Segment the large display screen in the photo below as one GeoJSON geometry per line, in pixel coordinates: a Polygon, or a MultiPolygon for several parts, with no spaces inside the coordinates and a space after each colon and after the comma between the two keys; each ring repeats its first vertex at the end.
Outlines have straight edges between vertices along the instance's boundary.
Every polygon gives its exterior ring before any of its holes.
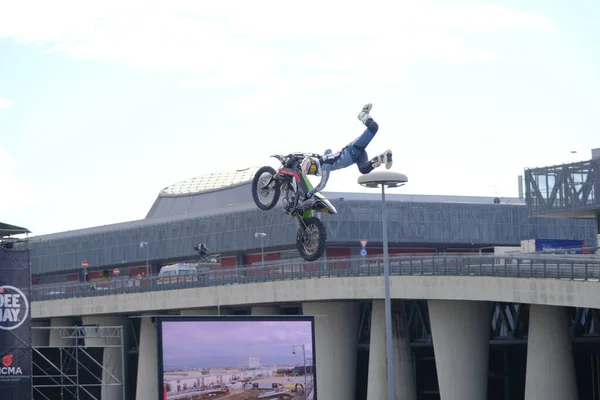
{"type": "Polygon", "coordinates": [[[314,316],[273,316],[265,317],[243,316],[191,316],[187,317],[160,317],[157,326],[160,400],[191,400],[212,399],[217,400],[288,399],[317,400],[314,342],[314,316]]]}

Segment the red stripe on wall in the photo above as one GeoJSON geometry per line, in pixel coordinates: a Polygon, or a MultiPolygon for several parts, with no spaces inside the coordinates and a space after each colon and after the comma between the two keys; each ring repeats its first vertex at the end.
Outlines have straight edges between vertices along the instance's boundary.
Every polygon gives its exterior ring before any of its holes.
{"type": "MultiPolygon", "coordinates": [[[[259,252],[259,254],[255,254],[247,255],[246,257],[246,261],[247,265],[251,265],[253,263],[262,261],[262,256],[259,252]]],[[[278,253],[265,253],[264,256],[264,260],[267,261],[272,261],[279,260],[280,258],[280,253],[276,252],[278,253]]]]}
{"type": "Polygon", "coordinates": [[[336,261],[336,259],[347,259],[351,257],[351,248],[337,247],[333,247],[331,248],[327,248],[326,252],[328,261],[328,267],[331,269],[347,269],[350,267],[350,263],[347,261],[336,261]]]}
{"type": "MultiPolygon", "coordinates": [[[[252,263],[258,263],[253,267],[259,267],[262,260],[262,253],[252,254],[246,255],[246,264],[248,267],[252,267],[252,263]]],[[[274,253],[264,253],[264,262],[273,261],[281,260],[281,256],[279,252],[274,253]]],[[[279,269],[274,268],[272,269],[267,267],[265,270],[258,271],[254,270],[247,271],[248,275],[251,276],[264,274],[268,274],[279,269]]]]}
{"type": "MultiPolygon", "coordinates": [[[[435,249],[421,248],[422,249],[416,248],[389,248],[388,251],[390,255],[395,254],[435,254],[436,250],[435,249]]],[[[367,249],[368,255],[383,255],[383,248],[376,247],[370,248],[367,246],[366,251],[367,249]]]]}
{"type": "Polygon", "coordinates": [[[236,267],[237,266],[237,262],[236,257],[226,257],[221,259],[221,268],[224,269],[232,269],[236,267]]]}
{"type": "MultiPolygon", "coordinates": [[[[137,277],[142,274],[145,275],[147,270],[145,265],[144,267],[134,267],[130,268],[129,272],[129,276],[133,277],[137,277]]],[[[151,270],[151,266],[149,264],[148,269],[149,270],[151,270]]]]}

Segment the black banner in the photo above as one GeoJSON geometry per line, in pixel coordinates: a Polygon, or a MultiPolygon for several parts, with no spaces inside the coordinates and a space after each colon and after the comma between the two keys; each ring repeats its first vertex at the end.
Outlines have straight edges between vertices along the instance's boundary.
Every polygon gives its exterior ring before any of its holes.
{"type": "MultiPolygon", "coordinates": [[[[5,248],[0,243],[0,400],[19,400],[32,399],[32,352],[31,317],[31,305],[30,301],[31,285],[29,254],[29,249],[5,248]]],[[[26,243],[18,243],[23,246],[26,243]]]]}

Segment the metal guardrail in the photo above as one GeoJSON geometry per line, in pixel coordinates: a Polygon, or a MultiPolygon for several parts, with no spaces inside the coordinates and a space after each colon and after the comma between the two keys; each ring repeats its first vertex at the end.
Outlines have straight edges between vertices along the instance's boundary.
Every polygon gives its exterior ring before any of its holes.
{"type": "MultiPolygon", "coordinates": [[[[182,275],[171,278],[148,277],[144,278],[117,279],[110,281],[90,283],[69,283],[47,286],[32,286],[32,301],[40,301],[66,299],[180,289],[292,280],[335,277],[383,276],[383,256],[364,258],[333,259],[301,263],[296,262],[256,267],[245,267],[217,270],[190,275],[182,275]]],[[[390,275],[395,276],[416,276],[423,275],[446,276],[476,276],[562,279],[584,281],[600,281],[600,257],[593,255],[557,255],[535,254],[517,254],[511,255],[443,256],[390,256],[390,275]]]]}

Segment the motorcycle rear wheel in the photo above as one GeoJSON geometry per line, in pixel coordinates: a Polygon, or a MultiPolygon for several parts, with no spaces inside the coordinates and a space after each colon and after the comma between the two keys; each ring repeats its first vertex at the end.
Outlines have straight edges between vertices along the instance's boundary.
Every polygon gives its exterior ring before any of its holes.
{"type": "Polygon", "coordinates": [[[269,210],[275,207],[279,200],[281,190],[279,182],[275,180],[266,188],[263,187],[265,183],[269,181],[276,173],[275,169],[269,166],[263,166],[256,172],[252,182],[252,196],[255,203],[258,208],[265,211],[269,210]],[[268,197],[271,191],[274,197],[267,203],[262,202],[259,196],[268,197]],[[265,174],[270,174],[270,176],[262,177],[265,174]],[[261,185],[261,176],[264,181],[261,185]]]}
{"type": "Polygon", "coordinates": [[[327,246],[327,231],[325,225],[319,218],[314,217],[310,217],[304,220],[306,233],[305,238],[303,238],[300,229],[298,230],[296,243],[298,252],[305,261],[314,261],[323,256],[327,246]]]}

